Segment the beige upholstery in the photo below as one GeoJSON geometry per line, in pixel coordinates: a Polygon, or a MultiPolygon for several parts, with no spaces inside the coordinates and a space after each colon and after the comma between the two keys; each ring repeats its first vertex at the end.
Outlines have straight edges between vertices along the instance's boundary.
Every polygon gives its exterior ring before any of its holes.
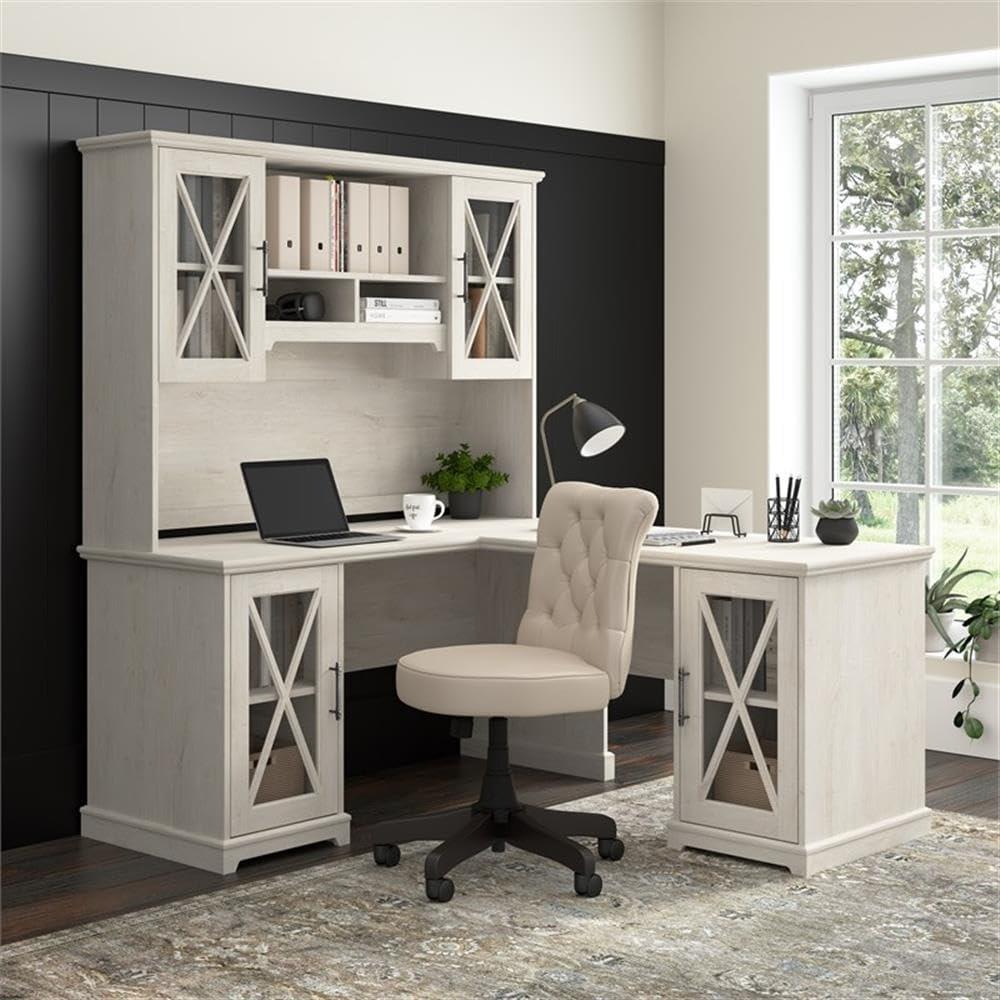
{"type": "Polygon", "coordinates": [[[631,659],[635,588],[640,547],[659,507],[654,494],[638,489],[615,489],[580,483],[559,483],[548,492],[541,511],[536,552],[533,559],[527,609],[521,621],[515,645],[491,644],[455,646],[419,651],[400,658],[397,671],[397,691],[402,701],[425,711],[458,716],[538,716],[600,709],[623,690],[631,659]]]}
{"type": "Polygon", "coordinates": [[[608,676],[571,653],[547,648],[531,648],[510,644],[482,644],[445,647],[425,650],[403,656],[397,668],[397,690],[403,702],[425,710],[448,715],[521,717],[585,711],[603,708],[609,700],[608,676]]]}
{"type": "Polygon", "coordinates": [[[623,690],[631,660],[635,589],[640,547],[656,515],[659,503],[653,494],[639,489],[610,489],[582,483],[561,483],[549,490],[540,515],[536,553],[533,560],[527,608],[517,634],[517,643],[568,650],[609,675],[611,699],[617,697],[623,690]]]}

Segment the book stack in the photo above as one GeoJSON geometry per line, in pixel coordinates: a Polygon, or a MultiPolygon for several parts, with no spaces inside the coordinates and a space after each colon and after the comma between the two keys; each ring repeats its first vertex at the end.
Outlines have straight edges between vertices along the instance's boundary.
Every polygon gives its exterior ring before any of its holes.
{"type": "Polygon", "coordinates": [[[405,323],[428,324],[440,324],[441,320],[440,302],[436,299],[428,299],[397,297],[362,297],[360,301],[362,321],[368,323],[400,324],[405,323]]]}

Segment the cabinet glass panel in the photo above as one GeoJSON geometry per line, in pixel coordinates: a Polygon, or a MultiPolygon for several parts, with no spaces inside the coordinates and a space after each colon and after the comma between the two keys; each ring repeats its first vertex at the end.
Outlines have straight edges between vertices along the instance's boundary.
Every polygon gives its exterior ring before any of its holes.
{"type": "Polygon", "coordinates": [[[319,675],[318,615],[320,596],[318,590],[297,593],[254,597],[249,608],[249,648],[248,669],[249,701],[248,785],[251,804],[257,804],[317,791],[316,759],[317,680],[319,675]]]}
{"type": "Polygon", "coordinates": [[[243,305],[246,295],[247,242],[246,238],[248,179],[180,174],[177,179],[178,217],[177,250],[177,318],[176,341],[178,358],[248,358],[243,305]]]}
{"type": "Polygon", "coordinates": [[[777,799],[777,686],[778,678],[777,609],[772,601],[727,596],[703,595],[701,602],[703,705],[702,779],[709,799],[774,811],[777,799]]]}
{"type": "MultiPolygon", "coordinates": [[[[738,717],[732,727],[717,765],[711,773],[711,782],[707,797],[711,800],[766,810],[773,811],[759,762],[750,744],[744,722],[738,717]]],[[[778,751],[777,710],[755,706],[747,706],[751,726],[757,737],[772,789],[776,797],[778,790],[777,761],[778,751]]],[[[706,706],[704,736],[705,777],[708,778],[716,749],[725,733],[731,706],[716,702],[706,706]]]]}
{"type": "Polygon", "coordinates": [[[753,665],[754,675],[750,683],[750,695],[767,695],[773,699],[776,695],[777,667],[777,631],[773,624],[767,629],[763,658],[754,660],[753,655],[767,621],[771,606],[769,601],[708,595],[705,600],[722,647],[722,658],[714,643],[708,617],[702,616],[705,692],[729,696],[723,657],[736,687],[742,683],[748,669],[753,665]]]}
{"type": "Polygon", "coordinates": [[[518,358],[520,354],[520,332],[517,325],[515,276],[516,272],[515,250],[519,220],[519,204],[515,202],[492,201],[468,199],[465,204],[465,250],[468,273],[468,297],[466,311],[466,356],[475,359],[500,358],[518,358]]]}

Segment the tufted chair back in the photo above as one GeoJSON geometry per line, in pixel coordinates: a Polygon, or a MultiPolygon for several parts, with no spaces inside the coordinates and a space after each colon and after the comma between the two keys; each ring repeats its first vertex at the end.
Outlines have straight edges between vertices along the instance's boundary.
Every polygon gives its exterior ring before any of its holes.
{"type": "Polygon", "coordinates": [[[533,559],[527,607],[516,635],[519,644],[549,647],[572,652],[609,675],[611,698],[622,693],[631,662],[636,582],[640,547],[659,509],[656,497],[645,490],[608,488],[585,483],[565,482],[554,485],[545,497],[540,516],[536,551],[533,559]]]}

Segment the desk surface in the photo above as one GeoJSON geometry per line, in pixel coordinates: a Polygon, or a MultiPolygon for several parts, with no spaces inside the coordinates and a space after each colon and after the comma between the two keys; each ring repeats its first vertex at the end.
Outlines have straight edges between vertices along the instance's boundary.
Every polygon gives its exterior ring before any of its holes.
{"type": "MultiPolygon", "coordinates": [[[[266,544],[253,533],[211,535],[162,540],[155,552],[130,552],[81,547],[77,550],[86,559],[181,567],[192,570],[223,574],[256,572],[421,555],[470,549],[530,552],[536,544],[536,519],[485,518],[463,522],[444,518],[436,522],[436,532],[407,533],[398,520],[356,524],[359,530],[399,534],[399,541],[320,549],[266,544]]],[[[722,537],[714,544],[683,547],[643,547],[641,558],[643,564],[724,570],[797,577],[846,571],[854,568],[924,561],[934,553],[932,547],[860,542],[847,546],[825,546],[812,537],[793,544],[769,544],[762,535],[741,539],[722,537]]]]}

